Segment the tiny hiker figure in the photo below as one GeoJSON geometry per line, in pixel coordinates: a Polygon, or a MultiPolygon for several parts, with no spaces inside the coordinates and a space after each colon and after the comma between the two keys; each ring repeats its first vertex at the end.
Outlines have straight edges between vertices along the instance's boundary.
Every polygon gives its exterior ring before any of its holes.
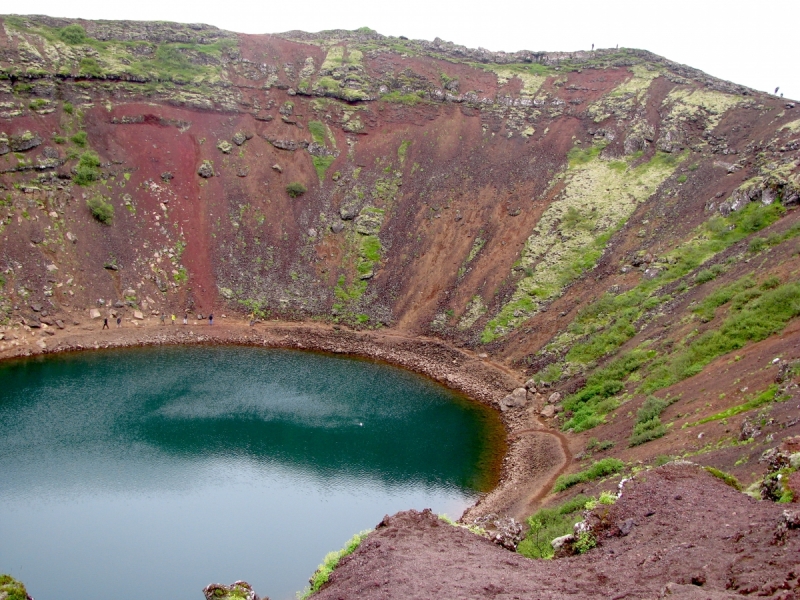
{"type": "Polygon", "coordinates": [[[104,318],[104,322],[102,328],[103,329],[109,329],[108,320],[108,318],[104,318]]]}
{"type": "Polygon", "coordinates": [[[171,325],[175,326],[176,316],[174,314],[171,314],[171,325]]]}
{"type": "Polygon", "coordinates": [[[209,318],[208,316],[209,321],[209,325],[212,326],[213,326],[213,314],[209,314],[209,318]]]}
{"type": "Polygon", "coordinates": [[[118,328],[122,327],[121,326],[121,321],[122,321],[121,317],[117,317],[116,321],[117,327],[118,328]]]}
{"type": "Polygon", "coordinates": [[[183,325],[187,325],[188,323],[188,315],[186,314],[184,314],[183,319],[183,325]]]}
{"type": "Polygon", "coordinates": [[[160,316],[160,321],[162,326],[166,325],[165,324],[165,320],[166,316],[165,313],[161,313],[160,316]]]}

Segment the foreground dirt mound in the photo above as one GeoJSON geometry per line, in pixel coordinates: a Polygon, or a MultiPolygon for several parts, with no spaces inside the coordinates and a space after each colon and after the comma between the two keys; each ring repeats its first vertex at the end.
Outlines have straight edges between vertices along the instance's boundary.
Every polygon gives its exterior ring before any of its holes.
{"type": "Polygon", "coordinates": [[[532,561],[505,550],[461,528],[451,527],[429,511],[407,511],[385,519],[353,555],[343,560],[317,598],[581,598],[729,598],[744,595],[787,599],[800,597],[800,537],[795,521],[783,515],[786,506],[753,500],[690,464],[672,464],[643,474],[625,484],[623,494],[614,506],[599,506],[589,517],[598,546],[582,555],[553,561],[532,561]]]}

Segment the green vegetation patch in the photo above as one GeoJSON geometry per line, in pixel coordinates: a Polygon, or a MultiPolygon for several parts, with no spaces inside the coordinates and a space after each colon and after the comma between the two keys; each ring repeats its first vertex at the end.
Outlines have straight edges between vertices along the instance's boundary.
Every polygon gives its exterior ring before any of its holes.
{"type": "Polygon", "coordinates": [[[653,350],[634,349],[615,359],[603,368],[597,370],[588,377],[586,384],[582,389],[566,398],[563,403],[564,408],[573,413],[570,419],[563,425],[563,429],[578,432],[592,428],[604,422],[604,416],[616,408],[619,404],[615,396],[625,388],[625,382],[631,374],[637,371],[657,355],[653,350]]]}
{"type": "Polygon", "coordinates": [[[721,480],[728,485],[732,487],[738,491],[742,491],[742,487],[737,478],[731,474],[710,466],[707,466],[703,468],[713,476],[721,480]]]}
{"type": "Polygon", "coordinates": [[[583,519],[582,512],[591,498],[584,495],[579,495],[556,507],[540,509],[527,519],[529,530],[525,538],[518,545],[517,552],[529,558],[536,559],[548,559],[553,557],[554,551],[551,543],[553,539],[572,533],[576,523],[583,519]]]}
{"type": "Polygon", "coordinates": [[[765,390],[746,402],[702,419],[689,425],[690,426],[695,426],[718,420],[723,420],[754,409],[775,401],[777,397],[778,388],[777,384],[773,384],[765,390]]]}
{"type": "Polygon", "coordinates": [[[106,199],[99,195],[87,199],[87,206],[90,210],[93,217],[100,222],[107,225],[110,225],[114,216],[114,209],[113,205],[106,201],[106,199]]]}
{"type": "Polygon", "coordinates": [[[210,43],[176,43],[172,42],[156,43],[141,41],[101,40],[90,37],[79,24],[71,24],[62,28],[52,27],[37,23],[32,26],[18,17],[5,17],[5,24],[12,27],[33,47],[40,44],[44,47],[44,54],[51,63],[54,71],[67,76],[77,74],[83,77],[96,78],[131,76],[138,81],[186,83],[218,83],[222,81],[223,53],[237,46],[238,42],[233,38],[222,38],[210,43]]]}
{"type": "Polygon", "coordinates": [[[613,458],[607,458],[594,462],[590,467],[577,473],[559,476],[553,488],[553,493],[561,492],[575,485],[618,473],[624,469],[625,465],[623,461],[613,458]]]}
{"type": "Polygon", "coordinates": [[[610,166],[609,161],[599,159],[596,147],[587,151],[579,150],[572,157],[565,190],[545,211],[526,242],[518,263],[526,274],[518,283],[511,298],[487,324],[481,335],[481,342],[487,343],[505,335],[538,312],[544,303],[562,294],[566,287],[596,265],[612,235],[624,224],[640,202],[646,201],[686,156],[664,158],[660,152],[649,162],[622,172],[610,166]]]}
{"type": "Polygon", "coordinates": [[[85,151],[80,157],[73,180],[78,185],[83,186],[87,186],[99,180],[101,173],[99,168],[101,163],[98,155],[92,151],[85,151]]]}
{"type": "Polygon", "coordinates": [[[366,530],[356,534],[346,542],[345,546],[341,549],[327,554],[310,579],[310,586],[297,595],[300,600],[305,600],[320,589],[329,579],[332,572],[343,558],[353,553],[368,535],[371,530],[366,530]]]}
{"type": "Polygon", "coordinates": [[[660,417],[661,413],[669,406],[669,402],[651,395],[647,397],[642,406],[637,412],[637,419],[633,429],[633,433],[629,441],[629,446],[636,446],[664,436],[667,431],[666,425],[662,424],[660,417]]]}
{"type": "Polygon", "coordinates": [[[25,585],[6,574],[0,574],[0,596],[6,600],[27,600],[28,596],[25,585]]]}
{"type": "Polygon", "coordinates": [[[742,297],[740,306],[731,306],[728,316],[720,327],[700,335],[684,349],[674,353],[644,381],[640,391],[647,393],[666,387],[698,373],[715,358],[742,347],[747,343],[760,341],[775,333],[782,331],[790,319],[800,315],[800,283],[791,282],[750,298],[742,297]]]}
{"type": "Polygon", "coordinates": [[[381,96],[380,99],[386,102],[402,104],[412,106],[425,101],[420,92],[416,93],[405,93],[398,91],[393,91],[381,96]]]}
{"type": "Polygon", "coordinates": [[[307,189],[302,183],[298,182],[292,182],[287,185],[285,189],[288,195],[292,198],[296,198],[306,193],[307,189]]]}

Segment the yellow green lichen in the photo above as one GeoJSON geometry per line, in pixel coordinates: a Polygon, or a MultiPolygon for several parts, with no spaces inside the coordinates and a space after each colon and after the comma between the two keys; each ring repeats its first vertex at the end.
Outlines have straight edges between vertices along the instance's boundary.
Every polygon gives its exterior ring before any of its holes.
{"type": "Polygon", "coordinates": [[[587,161],[574,163],[568,171],[566,189],[545,211],[526,243],[518,264],[525,274],[518,282],[510,300],[487,325],[482,334],[482,341],[486,343],[504,335],[538,312],[544,303],[560,295],[568,285],[594,266],[603,253],[610,236],[624,224],[639,204],[650,198],[665,179],[671,175],[685,155],[679,157],[657,154],[652,160],[638,167],[620,171],[616,163],[592,157],[587,161]]]}
{"type": "Polygon", "coordinates": [[[800,119],[792,121],[783,125],[780,129],[781,131],[786,130],[792,133],[796,133],[796,132],[800,131],[800,119]]]}
{"type": "Polygon", "coordinates": [[[487,312],[487,308],[479,295],[475,295],[467,305],[464,312],[459,321],[457,327],[462,330],[469,329],[481,316],[487,312]]]}
{"type": "Polygon", "coordinates": [[[651,70],[642,65],[635,65],[630,68],[631,77],[588,107],[587,113],[596,122],[600,122],[612,116],[619,118],[626,118],[635,106],[643,101],[652,82],[661,74],[661,70],[651,70]]]}
{"type": "Polygon", "coordinates": [[[740,97],[720,92],[698,89],[681,89],[677,88],[672,90],[662,102],[662,106],[671,109],[667,119],[687,120],[702,115],[706,115],[706,129],[710,130],[716,127],[724,114],[731,108],[742,102],[740,97]]]}

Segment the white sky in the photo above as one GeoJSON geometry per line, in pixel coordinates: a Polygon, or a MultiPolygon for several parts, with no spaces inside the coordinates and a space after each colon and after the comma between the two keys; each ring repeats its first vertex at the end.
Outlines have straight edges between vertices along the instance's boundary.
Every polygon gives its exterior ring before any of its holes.
{"type": "Polygon", "coordinates": [[[53,16],[98,19],[156,20],[205,23],[233,31],[248,33],[276,33],[297,29],[314,32],[326,29],[353,29],[367,25],[381,34],[431,40],[437,37],[470,47],[482,47],[491,50],[533,50],[562,51],[619,46],[646,49],[677,62],[687,64],[715,76],[771,93],[778,85],[787,98],[800,99],[800,50],[796,31],[800,18],[800,0],[764,0],[746,3],[742,0],[663,0],[655,3],[644,0],[570,0],[566,1],[508,0],[504,1],[398,0],[389,3],[378,0],[294,0],[250,2],[241,0],[139,0],[124,2],[116,0],[39,0],[30,4],[0,0],[0,14],[31,10],[53,16]]]}

